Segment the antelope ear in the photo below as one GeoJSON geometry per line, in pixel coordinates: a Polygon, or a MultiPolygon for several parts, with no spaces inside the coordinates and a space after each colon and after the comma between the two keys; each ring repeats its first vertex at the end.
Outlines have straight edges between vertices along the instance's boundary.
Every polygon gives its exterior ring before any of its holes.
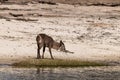
{"type": "Polygon", "coordinates": [[[60,42],[61,45],[63,43],[61,39],[60,42]]]}
{"type": "Polygon", "coordinates": [[[62,40],[60,40],[60,47],[63,43],[62,40]]]}

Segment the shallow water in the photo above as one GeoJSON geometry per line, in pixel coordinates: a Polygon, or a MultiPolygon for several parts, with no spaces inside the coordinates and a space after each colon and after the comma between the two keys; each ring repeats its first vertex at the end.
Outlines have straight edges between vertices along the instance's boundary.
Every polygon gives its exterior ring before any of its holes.
{"type": "Polygon", "coordinates": [[[120,66],[104,67],[95,67],[79,68],[13,68],[9,66],[1,66],[0,69],[0,80],[120,80],[120,66]]]}

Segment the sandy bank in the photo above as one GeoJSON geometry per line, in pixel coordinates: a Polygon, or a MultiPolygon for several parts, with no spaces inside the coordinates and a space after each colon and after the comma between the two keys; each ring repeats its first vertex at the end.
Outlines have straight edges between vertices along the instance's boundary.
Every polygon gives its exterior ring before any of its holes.
{"type": "MultiPolygon", "coordinates": [[[[120,33],[120,15],[119,13],[120,7],[99,7],[93,6],[89,7],[85,6],[78,6],[76,7],[71,5],[63,4],[56,5],[38,4],[31,4],[27,5],[0,5],[1,10],[4,12],[0,12],[1,16],[6,16],[9,20],[5,18],[2,17],[0,20],[0,59],[4,59],[8,60],[15,59],[31,58],[35,58],[36,56],[36,50],[37,48],[35,39],[37,34],[41,33],[45,33],[51,36],[57,41],[63,40],[65,44],[67,49],[74,52],[74,54],[68,54],[54,50],[52,50],[53,54],[55,58],[74,59],[90,60],[113,61],[117,61],[119,64],[120,58],[120,48],[119,50],[120,44],[120,37],[119,39],[120,33]],[[19,17],[14,17],[9,14],[10,12],[15,13],[19,13],[20,11],[23,15],[23,16],[19,18],[33,18],[38,20],[36,21],[24,21],[16,20],[14,19],[19,17]],[[8,8],[7,10],[3,10],[2,9],[6,7],[8,8]],[[30,14],[34,14],[35,15],[27,16],[30,14]],[[42,16],[41,16],[37,14],[42,14],[42,16]]],[[[44,56],[49,58],[50,56],[47,50],[44,56]]]]}

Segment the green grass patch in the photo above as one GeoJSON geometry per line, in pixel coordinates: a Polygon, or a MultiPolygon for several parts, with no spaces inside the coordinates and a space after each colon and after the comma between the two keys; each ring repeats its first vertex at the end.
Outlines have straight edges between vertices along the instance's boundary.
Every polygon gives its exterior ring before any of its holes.
{"type": "Polygon", "coordinates": [[[74,60],[69,60],[57,59],[53,60],[49,59],[29,59],[25,60],[22,61],[18,62],[17,62],[13,64],[12,65],[12,66],[17,67],[86,67],[93,66],[91,67],[98,66],[107,66],[107,64],[103,63],[99,62],[101,63],[95,62],[86,61],[74,60]]]}

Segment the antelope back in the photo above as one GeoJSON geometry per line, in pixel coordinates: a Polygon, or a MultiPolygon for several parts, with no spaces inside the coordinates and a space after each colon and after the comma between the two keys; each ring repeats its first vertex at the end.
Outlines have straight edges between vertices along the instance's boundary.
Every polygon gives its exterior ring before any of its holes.
{"type": "Polygon", "coordinates": [[[39,34],[36,39],[37,43],[39,44],[43,44],[47,46],[47,48],[50,44],[52,47],[54,40],[52,39],[53,38],[45,34],[39,34]]]}

